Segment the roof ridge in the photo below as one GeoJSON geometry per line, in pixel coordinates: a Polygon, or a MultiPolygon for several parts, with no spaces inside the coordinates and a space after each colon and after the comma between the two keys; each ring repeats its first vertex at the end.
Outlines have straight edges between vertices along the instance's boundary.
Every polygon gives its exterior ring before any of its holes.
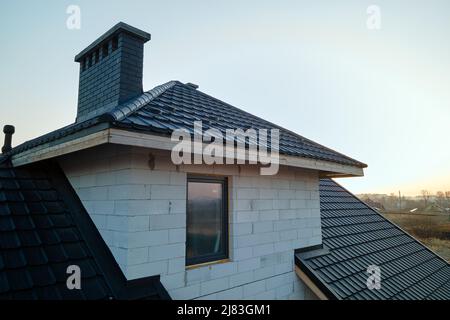
{"type": "Polygon", "coordinates": [[[149,103],[162,94],[180,82],[176,80],[172,80],[161,85],[159,85],[135,98],[130,100],[99,116],[99,121],[103,121],[107,122],[112,121],[119,121],[123,119],[132,113],[138,110],[149,103]]]}

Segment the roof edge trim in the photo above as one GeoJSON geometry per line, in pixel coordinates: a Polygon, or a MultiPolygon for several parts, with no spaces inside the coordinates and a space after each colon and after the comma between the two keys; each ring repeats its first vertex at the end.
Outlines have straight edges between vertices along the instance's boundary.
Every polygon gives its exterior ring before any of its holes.
{"type": "Polygon", "coordinates": [[[319,300],[335,300],[337,299],[333,293],[322,283],[317,281],[309,275],[311,274],[296,264],[294,267],[294,271],[297,276],[306,287],[310,290],[317,296],[319,300]]]}

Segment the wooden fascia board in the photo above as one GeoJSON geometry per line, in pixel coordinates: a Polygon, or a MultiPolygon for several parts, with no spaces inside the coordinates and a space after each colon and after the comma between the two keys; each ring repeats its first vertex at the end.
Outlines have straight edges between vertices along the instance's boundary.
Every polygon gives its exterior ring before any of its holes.
{"type": "MultiPolygon", "coordinates": [[[[109,128],[79,138],[58,144],[53,143],[52,146],[45,144],[13,156],[12,161],[15,166],[18,166],[56,157],[107,143],[157,149],[170,151],[179,142],[175,141],[171,141],[170,137],[137,132],[113,128],[109,128]]],[[[327,177],[340,176],[363,176],[364,173],[362,168],[325,161],[293,156],[279,155],[279,164],[282,165],[316,170],[322,172],[327,172],[327,177]]],[[[245,150],[246,158],[249,154],[249,150],[245,150]]]]}

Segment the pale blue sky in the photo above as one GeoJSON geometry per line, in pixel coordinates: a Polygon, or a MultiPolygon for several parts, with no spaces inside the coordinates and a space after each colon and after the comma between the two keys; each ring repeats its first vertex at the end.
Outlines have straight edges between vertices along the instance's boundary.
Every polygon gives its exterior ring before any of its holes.
{"type": "Polygon", "coordinates": [[[74,56],[97,37],[120,20],[152,33],[152,40],[145,46],[144,85],[145,90],[172,79],[199,84],[201,90],[245,110],[269,120],[368,164],[365,177],[339,180],[354,192],[396,192],[400,189],[413,195],[424,188],[450,190],[450,158],[449,141],[450,102],[450,1],[277,1],[99,1],[3,1],[0,5],[0,92],[1,96],[0,125],[13,124],[17,127],[13,143],[19,143],[70,123],[75,120],[78,86],[78,65],[73,60],[74,56]],[[81,30],[66,29],[66,7],[72,3],[81,7],[81,30]],[[373,3],[381,8],[381,31],[368,30],[366,26],[366,9],[373,3]]]}

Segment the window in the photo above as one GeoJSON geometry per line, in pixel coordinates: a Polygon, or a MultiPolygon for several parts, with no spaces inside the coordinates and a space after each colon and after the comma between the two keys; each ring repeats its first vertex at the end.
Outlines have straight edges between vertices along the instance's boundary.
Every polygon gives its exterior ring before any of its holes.
{"type": "Polygon", "coordinates": [[[188,177],[187,194],[187,228],[186,251],[186,265],[192,265],[220,260],[228,257],[228,213],[227,204],[228,200],[227,191],[227,178],[195,177],[188,177]]]}

